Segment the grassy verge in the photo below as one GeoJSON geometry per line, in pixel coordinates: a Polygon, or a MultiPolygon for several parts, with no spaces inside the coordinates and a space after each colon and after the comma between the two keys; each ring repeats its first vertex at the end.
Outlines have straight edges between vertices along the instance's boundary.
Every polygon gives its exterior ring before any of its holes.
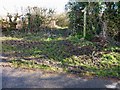
{"type": "Polygon", "coordinates": [[[46,33],[42,33],[44,32],[37,34],[23,34],[15,35],[11,37],[2,37],[2,39],[1,39],[3,43],[2,48],[4,55],[8,55],[9,58],[11,62],[14,66],[19,67],[35,68],[59,72],[68,72],[81,75],[89,75],[87,76],[94,75],[108,77],[115,77],[120,78],[120,47],[111,46],[109,45],[106,47],[101,47],[99,51],[98,48],[95,43],[93,43],[89,41],[84,40],[80,40],[78,37],[72,36],[64,37],[61,35],[56,36],[52,35],[46,35],[46,33]]]}

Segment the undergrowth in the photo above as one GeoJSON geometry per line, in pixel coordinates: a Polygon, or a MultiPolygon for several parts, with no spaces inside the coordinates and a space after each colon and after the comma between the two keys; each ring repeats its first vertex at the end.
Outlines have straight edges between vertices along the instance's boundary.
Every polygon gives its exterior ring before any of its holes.
{"type": "Polygon", "coordinates": [[[8,55],[12,64],[17,67],[37,68],[39,69],[52,70],[57,72],[61,72],[60,71],[72,73],[80,75],[88,75],[110,77],[115,77],[120,78],[120,47],[112,46],[103,47],[98,51],[96,44],[92,42],[85,40],[83,40],[76,36],[72,36],[64,37],[60,34],[58,36],[56,35],[47,35],[44,33],[38,34],[24,34],[16,35],[13,37],[2,37],[2,50],[4,55],[8,55]]]}

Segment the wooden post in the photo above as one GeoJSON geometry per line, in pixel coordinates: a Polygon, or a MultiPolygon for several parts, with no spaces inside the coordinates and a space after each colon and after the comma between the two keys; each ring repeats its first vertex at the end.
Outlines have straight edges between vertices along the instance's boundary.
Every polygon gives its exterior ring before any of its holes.
{"type": "Polygon", "coordinates": [[[83,38],[87,37],[86,36],[86,6],[84,9],[84,27],[83,34],[83,38]]]}

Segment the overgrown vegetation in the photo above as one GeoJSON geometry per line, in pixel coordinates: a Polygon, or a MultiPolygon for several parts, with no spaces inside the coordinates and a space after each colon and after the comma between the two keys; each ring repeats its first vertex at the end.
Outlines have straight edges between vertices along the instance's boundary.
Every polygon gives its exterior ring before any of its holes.
{"type": "Polygon", "coordinates": [[[48,31],[51,32],[51,36],[46,36],[46,34],[45,32],[41,32],[40,31],[39,36],[36,34],[23,34],[23,33],[10,38],[11,37],[2,37],[3,43],[2,47],[3,49],[3,54],[4,56],[8,56],[8,60],[13,63],[13,65],[17,66],[17,67],[36,68],[41,69],[39,68],[50,70],[57,72],[59,69],[59,72],[68,72],[80,75],[93,75],[114,77],[118,77],[119,79],[120,75],[119,69],[120,67],[120,47],[111,46],[103,47],[98,47],[97,44],[90,41],[78,39],[80,38],[73,36],[69,36],[64,37],[64,35],[59,32],[56,33],[56,37],[53,37],[53,35],[52,31],[48,31]]]}

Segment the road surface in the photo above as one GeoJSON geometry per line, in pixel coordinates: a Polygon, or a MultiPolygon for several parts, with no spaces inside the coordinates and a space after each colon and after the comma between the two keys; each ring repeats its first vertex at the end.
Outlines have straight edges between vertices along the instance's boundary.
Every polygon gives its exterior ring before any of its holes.
{"type": "Polygon", "coordinates": [[[2,66],[2,88],[120,88],[120,81],[118,80],[106,79],[94,78],[90,79],[74,76],[73,76],[66,74],[45,73],[45,72],[38,70],[32,71],[34,70],[29,70],[18,68],[11,67],[7,66],[2,66]]]}

